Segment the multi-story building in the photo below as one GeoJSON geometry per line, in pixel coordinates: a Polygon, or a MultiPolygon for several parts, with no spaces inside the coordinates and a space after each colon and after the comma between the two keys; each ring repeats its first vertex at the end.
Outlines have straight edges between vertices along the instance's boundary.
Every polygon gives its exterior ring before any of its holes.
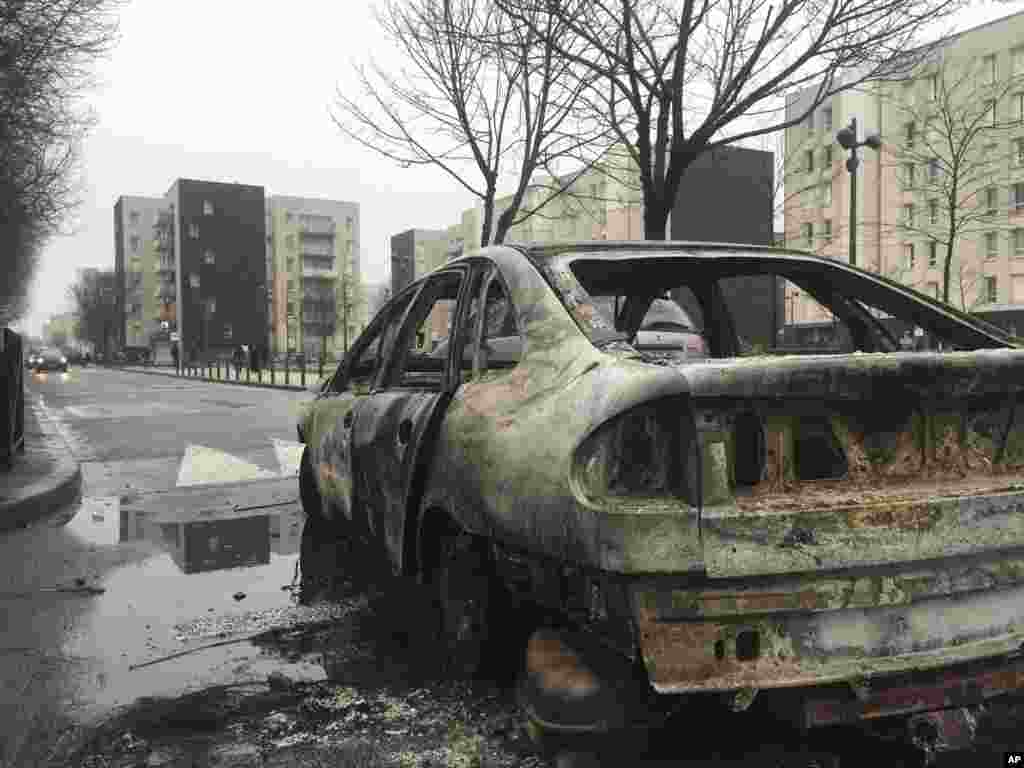
{"type": "MultiPolygon", "coordinates": [[[[870,83],[834,96],[802,122],[786,130],[785,231],[787,244],[839,259],[850,258],[850,176],[844,164],[849,153],[836,144],[836,131],[857,118],[859,139],[876,132],[882,141],[879,151],[861,147],[853,225],[857,265],[895,279],[939,299],[945,298],[944,284],[948,273],[950,305],[1022,327],[1024,316],[1024,13],[1017,13],[944,39],[903,81],[870,83]],[[951,222],[958,232],[946,272],[946,243],[951,222]],[[948,203],[954,181],[956,185],[955,206],[948,203]],[[977,130],[963,128],[976,120],[977,130]]],[[[827,321],[826,312],[808,297],[794,291],[785,298],[788,322],[827,321]]],[[[787,114],[794,119],[808,109],[813,86],[787,100],[787,114]]]]}
{"type": "Polygon", "coordinates": [[[117,330],[117,343],[119,347],[148,347],[153,334],[160,330],[158,287],[160,282],[159,261],[160,257],[159,246],[153,234],[159,216],[166,203],[162,198],[131,196],[120,196],[114,206],[115,248],[115,268],[118,284],[118,317],[123,319],[117,330]]]}
{"type": "Polygon", "coordinates": [[[367,323],[366,303],[361,279],[360,250],[360,214],[359,203],[286,196],[270,196],[266,206],[267,254],[268,272],[272,277],[270,301],[271,347],[274,353],[301,352],[315,358],[325,353],[328,358],[340,357],[367,323]]]}
{"type": "Polygon", "coordinates": [[[266,269],[264,191],[262,186],[179,179],[171,187],[165,197],[173,226],[168,244],[174,252],[176,321],[181,354],[183,360],[229,357],[239,345],[261,346],[265,345],[267,324],[266,311],[267,276],[266,269]]]}

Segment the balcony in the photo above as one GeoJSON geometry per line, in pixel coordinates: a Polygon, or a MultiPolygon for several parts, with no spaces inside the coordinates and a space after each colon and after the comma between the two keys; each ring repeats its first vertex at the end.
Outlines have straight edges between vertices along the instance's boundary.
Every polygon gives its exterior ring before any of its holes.
{"type": "Polygon", "coordinates": [[[326,280],[334,280],[337,276],[333,270],[311,266],[304,264],[302,270],[303,279],[326,280]]]}
{"type": "Polygon", "coordinates": [[[336,227],[334,220],[326,217],[314,217],[300,216],[299,228],[300,232],[304,236],[321,237],[332,237],[335,235],[336,227]]]}

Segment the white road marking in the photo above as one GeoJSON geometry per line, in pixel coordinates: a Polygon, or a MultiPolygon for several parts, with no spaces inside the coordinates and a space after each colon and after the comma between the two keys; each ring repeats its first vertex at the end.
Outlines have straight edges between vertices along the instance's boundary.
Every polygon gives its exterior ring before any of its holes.
{"type": "Polygon", "coordinates": [[[195,444],[188,444],[180,465],[177,482],[177,486],[185,486],[237,482],[251,480],[275,478],[279,475],[223,451],[195,444]]]}
{"type": "Polygon", "coordinates": [[[276,438],[272,438],[280,469],[280,477],[294,477],[298,475],[304,444],[296,442],[281,440],[276,438]]]}
{"type": "Polygon", "coordinates": [[[68,530],[81,536],[92,543],[103,545],[115,545],[121,540],[120,500],[118,496],[84,496],[76,516],[67,525],[68,530]]]}
{"type": "Polygon", "coordinates": [[[102,405],[70,406],[64,407],[63,411],[81,420],[140,418],[151,417],[158,413],[162,415],[181,415],[202,413],[203,409],[182,405],[151,401],[147,402],[114,403],[102,405]]]}

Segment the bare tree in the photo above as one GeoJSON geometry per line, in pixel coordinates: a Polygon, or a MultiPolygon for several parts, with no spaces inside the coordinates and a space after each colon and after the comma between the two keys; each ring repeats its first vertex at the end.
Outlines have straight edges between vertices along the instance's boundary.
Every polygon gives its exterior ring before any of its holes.
{"type": "Polygon", "coordinates": [[[42,245],[66,223],[76,201],[76,161],[79,142],[91,123],[91,117],[76,101],[91,83],[88,66],[113,45],[117,28],[111,12],[116,0],[8,0],[0,6],[0,222],[0,249],[2,253],[4,281],[0,285],[0,322],[11,321],[27,311],[26,296],[42,245]]]}
{"type": "Polygon", "coordinates": [[[510,227],[524,220],[563,190],[560,184],[526,211],[519,208],[536,173],[542,169],[557,180],[559,162],[571,158],[585,164],[600,156],[606,129],[577,120],[577,106],[588,81],[579,77],[579,67],[569,58],[559,55],[542,40],[561,37],[567,26],[557,18],[528,13],[529,24],[515,22],[491,0],[387,0],[377,19],[407,63],[396,73],[376,63],[355,69],[362,91],[352,97],[339,90],[332,119],[347,136],[402,166],[437,166],[483,204],[480,243],[501,242],[510,227]],[[495,221],[498,184],[509,178],[513,192],[495,221]]]}
{"type": "Polygon", "coordinates": [[[618,141],[627,148],[640,173],[644,199],[645,237],[663,240],[683,172],[703,151],[798,124],[831,96],[868,80],[900,76],[914,66],[922,52],[915,44],[919,29],[962,6],[962,0],[786,0],[776,3],[757,0],[495,0],[501,7],[532,28],[563,57],[589,70],[595,79],[600,109],[592,117],[604,118],[618,141]],[[782,113],[782,97],[803,87],[811,89],[798,110],[782,113]]]}
{"type": "MultiPolygon", "coordinates": [[[[890,226],[898,235],[922,237],[930,250],[942,248],[942,272],[941,299],[949,304],[957,242],[971,233],[994,232],[1007,226],[998,222],[1005,208],[1000,199],[999,179],[1011,162],[1000,140],[1003,134],[1020,126],[1020,114],[1009,120],[999,120],[999,109],[1008,94],[1021,87],[1024,77],[1018,75],[983,83],[992,73],[980,73],[972,66],[955,67],[941,62],[929,76],[930,97],[923,103],[913,103],[904,98],[897,99],[903,134],[890,145],[890,162],[898,167],[902,187],[924,203],[924,211],[916,203],[907,203],[900,220],[890,226]]],[[[961,306],[966,309],[962,295],[961,306]]]]}
{"type": "Polygon", "coordinates": [[[113,270],[84,269],[80,271],[77,280],[68,289],[68,296],[73,302],[80,338],[91,343],[95,350],[108,353],[117,336],[117,323],[123,321],[118,312],[117,301],[117,276],[113,270]]]}

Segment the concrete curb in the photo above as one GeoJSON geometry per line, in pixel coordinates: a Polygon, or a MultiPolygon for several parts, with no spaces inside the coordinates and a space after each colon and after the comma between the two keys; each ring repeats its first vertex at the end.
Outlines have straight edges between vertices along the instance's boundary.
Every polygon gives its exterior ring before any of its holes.
{"type": "MultiPolygon", "coordinates": [[[[55,426],[45,418],[40,418],[30,404],[26,402],[25,420],[26,426],[26,442],[40,438],[47,443],[59,446],[60,452],[54,460],[54,469],[29,485],[18,490],[11,499],[0,502],[0,534],[25,527],[57,512],[76,501],[80,497],[82,480],[80,463],[74,459],[66,442],[55,426]]],[[[35,446],[27,446],[26,452],[15,461],[31,461],[31,452],[39,449],[35,446]]]]}
{"type": "MultiPolygon", "coordinates": [[[[157,368],[150,370],[132,367],[128,367],[97,365],[96,367],[123,372],[134,373],[145,375],[156,375],[180,380],[258,388],[297,391],[308,391],[308,386],[279,384],[270,384],[269,382],[224,380],[202,376],[182,376],[167,370],[161,370],[157,368]]],[[[315,374],[307,374],[307,376],[315,376],[315,374]]]]}

